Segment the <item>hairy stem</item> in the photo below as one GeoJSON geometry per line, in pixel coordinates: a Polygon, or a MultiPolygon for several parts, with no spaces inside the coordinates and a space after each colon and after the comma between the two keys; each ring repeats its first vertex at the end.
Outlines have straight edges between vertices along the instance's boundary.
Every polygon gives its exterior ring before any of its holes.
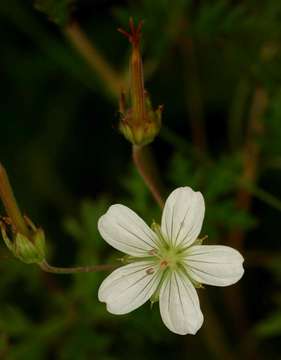
{"type": "Polygon", "coordinates": [[[159,180],[159,176],[157,168],[148,147],[144,147],[133,145],[132,151],[132,155],[134,163],[139,173],[143,179],[148,188],[161,209],[164,207],[164,201],[161,194],[162,186],[159,180]]]}
{"type": "Polygon", "coordinates": [[[7,214],[11,221],[12,225],[15,229],[17,231],[24,235],[29,236],[30,234],[27,226],[18,206],[6,171],[2,164],[0,162],[0,196],[7,214]]]}
{"type": "Polygon", "coordinates": [[[118,265],[107,264],[90,266],[70,267],[64,268],[66,267],[58,267],[50,265],[44,260],[44,261],[39,264],[40,268],[44,271],[49,273],[60,274],[66,274],[81,273],[85,273],[103,271],[107,271],[112,270],[118,267],[118,265]]]}

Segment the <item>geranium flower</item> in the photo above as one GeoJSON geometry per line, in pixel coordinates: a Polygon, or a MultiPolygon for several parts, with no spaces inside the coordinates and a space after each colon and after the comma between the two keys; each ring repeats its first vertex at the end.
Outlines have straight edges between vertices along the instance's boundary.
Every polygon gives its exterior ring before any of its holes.
{"type": "Polygon", "coordinates": [[[98,294],[99,300],[106,303],[107,309],[110,313],[119,315],[128,313],[138,308],[150,299],[153,303],[159,300],[160,311],[163,322],[172,332],[183,335],[196,333],[203,323],[203,315],[200,308],[199,299],[195,288],[203,284],[219,286],[226,286],[236,283],[243,275],[243,258],[240,253],[231,247],[218,245],[201,245],[202,241],[198,237],[200,233],[203,221],[205,209],[204,199],[200,192],[194,192],[190,187],[182,187],[172,191],[165,204],[160,226],[154,223],[151,228],[134,212],[127,207],[119,204],[111,206],[106,213],[99,219],[98,226],[99,231],[104,240],[116,249],[128,255],[127,259],[129,263],[113,271],[101,284],[98,294]]]}

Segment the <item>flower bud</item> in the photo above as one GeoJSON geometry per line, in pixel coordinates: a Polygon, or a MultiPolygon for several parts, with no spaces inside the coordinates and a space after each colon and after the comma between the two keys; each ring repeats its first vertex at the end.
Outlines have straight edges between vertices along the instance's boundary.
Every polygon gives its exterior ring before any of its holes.
{"type": "Polygon", "coordinates": [[[45,257],[45,236],[43,231],[41,228],[37,228],[27,216],[23,216],[18,206],[6,171],[2,164],[0,162],[0,196],[7,214],[7,217],[2,217],[0,220],[0,230],[4,241],[9,250],[18,258],[22,261],[29,264],[32,263],[41,263],[45,257]],[[9,231],[7,235],[7,227],[9,231]]]}
{"type": "Polygon", "coordinates": [[[129,33],[121,29],[117,29],[127,37],[132,45],[132,51],[130,60],[131,80],[130,86],[129,107],[127,106],[124,92],[121,94],[119,106],[121,117],[119,128],[122,134],[134,145],[143,146],[151,143],[159,132],[161,127],[161,116],[163,108],[161,105],[155,110],[153,110],[149,97],[144,88],[143,70],[142,61],[140,50],[140,45],[142,22],[135,28],[132,18],[130,20],[130,28],[131,32],[129,33]]]}
{"type": "MultiPolygon", "coordinates": [[[[8,238],[6,226],[7,224],[2,221],[0,223],[1,232],[5,243],[9,249],[14,255],[16,257],[25,263],[29,264],[34,263],[40,263],[44,260],[45,256],[45,236],[43,230],[40,228],[37,229],[32,223],[32,227],[28,236],[16,231],[14,232],[12,227],[12,239],[8,238]]],[[[27,220],[27,225],[31,224],[31,220],[27,220]]]]}

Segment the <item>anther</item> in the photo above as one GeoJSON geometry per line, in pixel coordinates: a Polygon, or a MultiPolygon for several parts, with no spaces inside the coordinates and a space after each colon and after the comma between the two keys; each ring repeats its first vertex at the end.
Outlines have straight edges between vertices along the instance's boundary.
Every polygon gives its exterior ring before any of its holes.
{"type": "Polygon", "coordinates": [[[168,262],[165,260],[164,260],[160,262],[160,267],[162,268],[166,268],[168,266],[168,262]]]}
{"type": "Polygon", "coordinates": [[[155,271],[153,268],[150,268],[146,270],[146,273],[149,275],[153,274],[155,271]]]}
{"type": "Polygon", "coordinates": [[[157,250],[155,249],[151,249],[153,250],[149,250],[148,254],[154,256],[158,255],[157,254],[157,250]]]}

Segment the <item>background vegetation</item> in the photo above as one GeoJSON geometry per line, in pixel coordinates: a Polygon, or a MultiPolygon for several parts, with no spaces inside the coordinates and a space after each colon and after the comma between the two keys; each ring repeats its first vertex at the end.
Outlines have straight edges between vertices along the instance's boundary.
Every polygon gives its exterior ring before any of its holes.
{"type": "Polygon", "coordinates": [[[118,91],[127,78],[129,46],[125,38],[115,30],[120,26],[127,29],[129,16],[144,20],[143,49],[147,87],[155,105],[165,104],[162,131],[151,147],[166,194],[178,186],[188,185],[201,191],[206,199],[206,217],[202,234],[208,234],[208,243],[228,244],[240,250],[245,258],[246,273],[239,284],[225,289],[208,287],[200,291],[201,304],[205,319],[204,325],[196,336],[178,336],[169,332],[161,321],[157,306],[152,311],[148,304],[128,315],[119,317],[108,314],[97,298],[97,289],[106,273],[96,273],[59,276],[43,273],[38,267],[21,263],[12,257],[3,244],[0,251],[0,358],[13,360],[38,359],[96,359],[100,360],[135,359],[279,359],[281,327],[281,256],[280,249],[281,111],[281,2],[277,0],[215,1],[154,0],[122,1],[42,0],[32,1],[8,0],[0,3],[1,81],[0,161],[5,164],[21,208],[47,232],[48,258],[51,263],[63,266],[105,263],[119,255],[99,237],[95,223],[111,203],[122,203],[131,207],[148,221],[159,219],[161,213],[131,161],[131,146],[118,132],[118,91]]]}

